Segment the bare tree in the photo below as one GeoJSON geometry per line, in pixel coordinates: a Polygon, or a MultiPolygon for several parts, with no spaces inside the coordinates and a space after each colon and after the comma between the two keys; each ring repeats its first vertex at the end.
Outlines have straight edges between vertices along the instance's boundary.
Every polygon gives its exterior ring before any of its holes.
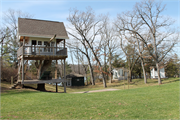
{"type": "Polygon", "coordinates": [[[117,38],[116,40],[115,30],[111,24],[108,17],[107,15],[105,20],[104,18],[104,26],[102,30],[101,28],[101,41],[100,41],[103,47],[102,46],[101,49],[103,48],[104,56],[104,69],[106,69],[106,66],[107,62],[108,62],[109,68],[108,67],[109,79],[110,79],[109,82],[112,83],[112,62],[113,56],[112,56],[115,51],[117,50],[118,46],[117,41],[116,43],[117,38]],[[107,58],[108,61],[107,61],[106,60],[106,56],[107,58]]]}
{"type": "MultiPolygon", "coordinates": [[[[120,14],[122,15],[118,15],[118,21],[120,20],[121,21],[120,23],[118,22],[116,22],[116,25],[118,28],[123,27],[121,28],[127,27],[133,29],[134,31],[138,31],[142,30],[143,31],[141,28],[141,27],[143,24],[142,20],[133,12],[131,13],[132,12],[127,12],[125,13],[120,14]]],[[[143,52],[145,51],[144,48],[144,44],[135,33],[131,32],[127,32],[126,30],[121,30],[120,32],[126,33],[125,35],[124,33],[126,39],[128,35],[132,34],[132,38],[130,39],[134,39],[136,42],[136,44],[138,51],[140,57],[141,63],[142,68],[144,77],[144,82],[146,85],[147,81],[145,67],[144,68],[143,52]]],[[[130,41],[128,40],[128,42],[132,42],[130,41]]]]}
{"type": "Polygon", "coordinates": [[[156,65],[158,73],[158,83],[161,84],[160,72],[159,65],[160,63],[168,53],[170,51],[171,51],[179,37],[179,35],[175,30],[174,28],[172,31],[171,26],[172,26],[174,22],[168,17],[162,16],[162,12],[164,11],[165,7],[161,2],[157,2],[153,0],[145,0],[135,5],[134,11],[130,12],[133,14],[135,14],[135,17],[138,18],[139,24],[136,25],[138,25],[138,29],[132,29],[137,27],[132,23],[135,21],[126,21],[126,19],[122,20],[121,17],[116,18],[122,23],[127,25],[119,27],[118,26],[118,30],[128,32],[132,34],[136,34],[136,38],[142,42],[147,49],[147,50],[149,54],[153,59],[156,65]],[[151,44],[153,47],[153,52],[150,48],[151,44]],[[133,27],[130,25],[131,23],[134,25],[133,27]]]}
{"type": "Polygon", "coordinates": [[[4,28],[6,32],[6,35],[2,35],[1,44],[1,49],[4,49],[5,46],[7,49],[8,50],[1,50],[1,55],[10,54],[12,55],[10,55],[12,62],[17,62],[17,57],[16,53],[18,49],[18,44],[16,40],[17,40],[18,18],[19,17],[28,18],[32,18],[33,16],[28,13],[25,13],[21,11],[16,11],[12,9],[7,10],[9,11],[4,12],[4,16],[2,20],[3,20],[2,23],[1,29],[4,28]],[[7,31],[8,29],[8,33],[7,35],[7,31]],[[5,53],[2,53],[3,52],[5,53]]]}
{"type": "MultiPolygon", "coordinates": [[[[87,58],[89,62],[89,67],[91,64],[90,61],[91,62],[89,57],[87,53],[88,53],[88,49],[90,49],[95,59],[101,68],[102,68],[102,66],[101,62],[98,57],[95,51],[94,42],[99,34],[99,32],[102,28],[104,26],[100,23],[102,23],[102,18],[98,20],[91,8],[87,8],[86,12],[82,12],[77,10],[78,9],[73,9],[70,14],[68,18],[68,21],[72,24],[73,28],[71,28],[71,30],[72,32],[68,32],[71,36],[77,40],[83,45],[86,52],[83,52],[83,51],[79,49],[79,51],[83,53],[87,58]],[[73,33],[74,30],[75,33],[73,33]]],[[[106,85],[105,77],[104,79],[104,73],[102,72],[104,87],[108,87],[106,85]]],[[[92,77],[93,72],[91,70],[93,69],[90,66],[91,78],[95,77],[93,75],[92,77]]],[[[93,79],[92,82],[94,82],[93,79]]]]}
{"type": "Polygon", "coordinates": [[[120,31],[119,30],[119,35],[118,33],[120,40],[120,44],[121,48],[124,53],[126,57],[128,68],[129,73],[128,76],[128,83],[129,81],[132,82],[132,71],[136,63],[140,56],[137,51],[136,42],[133,38],[133,34],[128,34],[128,35],[123,31],[124,32],[120,31]]]}

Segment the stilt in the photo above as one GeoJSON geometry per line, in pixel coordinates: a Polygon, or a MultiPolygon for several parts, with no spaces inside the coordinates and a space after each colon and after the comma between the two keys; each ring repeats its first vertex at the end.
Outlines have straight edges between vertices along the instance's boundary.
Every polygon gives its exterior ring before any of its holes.
{"type": "Polygon", "coordinates": [[[65,63],[65,58],[64,60],[64,93],[66,93],[66,76],[65,63]]]}
{"type": "MultiPolygon", "coordinates": [[[[55,70],[55,79],[57,79],[57,67],[58,63],[56,59],[56,63],[55,67],[56,65],[55,70]]],[[[58,92],[58,86],[56,82],[56,92],[58,92]]]]}
{"type": "MultiPolygon", "coordinates": [[[[23,84],[24,80],[24,56],[23,54],[22,57],[22,80],[21,84],[23,84]]],[[[25,38],[24,36],[23,40],[22,53],[24,54],[24,48],[25,42],[25,38]]]]}

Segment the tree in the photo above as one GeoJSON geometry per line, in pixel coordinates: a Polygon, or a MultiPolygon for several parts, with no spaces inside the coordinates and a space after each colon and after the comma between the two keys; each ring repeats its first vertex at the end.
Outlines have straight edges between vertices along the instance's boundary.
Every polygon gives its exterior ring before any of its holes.
{"type": "Polygon", "coordinates": [[[1,39],[1,49],[5,49],[4,50],[0,52],[2,52],[1,56],[2,55],[10,54],[10,56],[9,56],[11,60],[10,62],[16,62],[17,64],[17,54],[16,54],[18,49],[17,36],[18,23],[18,19],[19,17],[28,18],[32,18],[33,16],[28,13],[24,13],[21,11],[16,11],[12,9],[10,9],[4,13],[3,21],[4,29],[6,29],[6,34],[4,35],[2,35],[4,39],[1,39]],[[6,48],[7,50],[7,51],[5,50],[6,48]],[[6,41],[5,39],[6,37],[6,41]]]}
{"type": "MultiPolygon", "coordinates": [[[[73,27],[72,29],[71,27],[71,31],[68,32],[74,39],[79,41],[83,46],[85,50],[85,52],[80,49],[78,50],[81,52],[85,55],[88,60],[89,67],[91,75],[91,77],[93,84],[95,84],[94,81],[92,67],[88,52],[88,50],[92,50],[91,51],[94,57],[98,64],[99,64],[100,68],[102,68],[102,66],[101,62],[98,57],[95,51],[95,46],[94,48],[95,43],[95,39],[96,39],[99,32],[102,28],[103,27],[102,22],[103,18],[101,16],[101,19],[97,19],[96,15],[94,13],[91,8],[87,8],[86,12],[82,12],[77,10],[78,9],[73,9],[70,14],[67,20],[70,22],[73,27]]],[[[106,82],[104,77],[104,73],[102,72],[104,87],[106,87],[106,82]]]]}
{"type": "Polygon", "coordinates": [[[142,42],[147,49],[149,56],[151,56],[155,63],[157,68],[158,74],[158,83],[161,84],[160,72],[159,65],[160,63],[170,51],[171,51],[179,37],[179,35],[175,30],[174,28],[172,31],[171,26],[173,25],[173,21],[168,17],[163,16],[162,13],[164,11],[165,7],[161,2],[157,2],[153,0],[146,0],[136,4],[134,10],[129,12],[130,14],[127,15],[127,17],[132,17],[131,15],[135,15],[133,17],[135,18],[130,21],[126,21],[126,18],[123,22],[122,20],[117,18],[118,19],[120,24],[124,22],[125,20],[125,26],[122,26],[118,27],[118,30],[127,32],[127,34],[134,34],[134,37],[142,42]],[[153,46],[153,51],[149,48],[149,44],[153,46]],[[133,23],[135,22],[136,24],[133,23]],[[162,54],[157,54],[160,53],[162,54]]]}
{"type": "Polygon", "coordinates": [[[110,77],[110,78],[109,82],[112,83],[112,61],[114,52],[117,50],[118,46],[117,42],[116,41],[117,39],[116,38],[114,26],[112,26],[109,20],[108,16],[107,15],[105,20],[104,18],[104,27],[102,28],[100,32],[101,38],[100,44],[101,43],[99,48],[103,50],[101,51],[104,53],[102,53],[104,56],[104,69],[106,73],[108,71],[110,77]],[[107,69],[107,65],[106,65],[108,62],[108,70],[107,69]],[[107,62],[106,60],[107,57],[107,62]]]}
{"type": "Polygon", "coordinates": [[[125,67],[126,63],[125,64],[125,60],[123,60],[123,59],[119,57],[119,55],[114,54],[116,55],[112,56],[113,57],[113,61],[112,65],[114,68],[125,67]]]}
{"type": "Polygon", "coordinates": [[[179,69],[180,65],[179,61],[180,61],[177,55],[178,54],[174,54],[174,56],[168,60],[165,66],[166,76],[169,77],[174,77],[179,75],[179,69]]]}

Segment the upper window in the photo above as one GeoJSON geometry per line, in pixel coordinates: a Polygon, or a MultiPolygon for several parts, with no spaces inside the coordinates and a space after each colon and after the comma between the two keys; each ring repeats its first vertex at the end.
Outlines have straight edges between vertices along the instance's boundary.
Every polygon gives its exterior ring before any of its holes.
{"type": "Polygon", "coordinates": [[[49,46],[47,41],[44,41],[44,45],[48,45],[49,46]]]}
{"type": "Polygon", "coordinates": [[[36,45],[36,40],[32,40],[32,45],[36,45]]]}
{"type": "Polygon", "coordinates": [[[42,45],[42,41],[38,41],[38,45],[42,45]]]}

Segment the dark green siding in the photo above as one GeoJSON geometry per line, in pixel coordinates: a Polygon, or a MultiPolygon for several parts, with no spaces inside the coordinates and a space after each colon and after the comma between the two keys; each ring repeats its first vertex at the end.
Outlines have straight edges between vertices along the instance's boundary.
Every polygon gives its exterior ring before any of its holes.
{"type": "Polygon", "coordinates": [[[84,77],[72,77],[72,86],[84,86],[84,77]]]}

